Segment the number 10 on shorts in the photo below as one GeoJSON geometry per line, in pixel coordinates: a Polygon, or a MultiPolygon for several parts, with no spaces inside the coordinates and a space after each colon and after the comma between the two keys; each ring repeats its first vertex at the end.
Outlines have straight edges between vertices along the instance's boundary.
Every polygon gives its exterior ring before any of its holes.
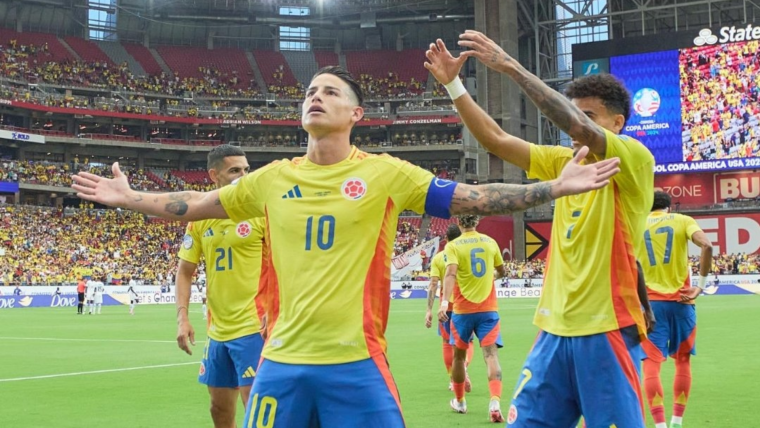
{"type": "Polygon", "coordinates": [[[254,417],[256,420],[255,428],[272,428],[274,425],[277,406],[277,401],[275,398],[268,396],[263,396],[260,401],[258,392],[251,397],[250,410],[250,418],[246,428],[254,428],[254,417]]]}

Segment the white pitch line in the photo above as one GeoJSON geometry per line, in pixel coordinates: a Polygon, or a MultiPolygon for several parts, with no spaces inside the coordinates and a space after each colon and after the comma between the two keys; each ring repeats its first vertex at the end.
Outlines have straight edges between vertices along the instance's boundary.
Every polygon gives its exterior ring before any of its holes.
{"type": "Polygon", "coordinates": [[[190,362],[170,364],[147,366],[113,369],[100,370],[84,372],[78,372],[58,374],[36,376],[4,379],[0,379],[0,382],[8,382],[30,380],[44,379],[73,376],[108,373],[130,371],[147,369],[162,368],[195,364],[195,365],[200,364],[196,361],[194,362],[190,362]]]}
{"type": "Polygon", "coordinates": [[[153,343],[172,343],[177,344],[176,340],[152,340],[130,339],[97,339],[75,338],[63,338],[31,337],[0,337],[0,340],[28,340],[51,341],[70,341],[93,342],[130,342],[153,343]]]}

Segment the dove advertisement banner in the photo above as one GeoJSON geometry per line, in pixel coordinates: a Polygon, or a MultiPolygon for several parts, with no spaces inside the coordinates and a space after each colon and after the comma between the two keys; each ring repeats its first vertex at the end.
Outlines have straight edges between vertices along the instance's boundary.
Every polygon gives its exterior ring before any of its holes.
{"type": "MultiPolygon", "coordinates": [[[[77,294],[63,294],[61,295],[22,295],[0,296],[0,309],[28,308],[49,307],[77,307],[78,303],[77,294]]],[[[121,303],[109,295],[103,295],[103,306],[120,305],[121,303]]]]}

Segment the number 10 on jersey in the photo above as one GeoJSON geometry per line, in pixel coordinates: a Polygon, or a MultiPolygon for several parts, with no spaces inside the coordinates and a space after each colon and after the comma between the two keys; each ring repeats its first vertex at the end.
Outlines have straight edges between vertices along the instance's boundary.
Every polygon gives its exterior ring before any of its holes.
{"type": "Polygon", "coordinates": [[[315,220],[314,216],[308,217],[306,224],[306,230],[305,251],[312,251],[312,242],[316,240],[316,246],[322,250],[328,250],[333,246],[335,234],[335,217],[330,215],[324,215],[315,220]],[[314,232],[315,226],[316,222],[316,237],[314,232]]]}

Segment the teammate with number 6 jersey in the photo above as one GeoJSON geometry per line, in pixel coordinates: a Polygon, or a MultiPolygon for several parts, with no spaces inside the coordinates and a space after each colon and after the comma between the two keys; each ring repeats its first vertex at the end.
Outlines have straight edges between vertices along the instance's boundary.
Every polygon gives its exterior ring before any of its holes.
{"type": "MultiPolygon", "coordinates": [[[[457,413],[466,413],[465,388],[465,361],[470,338],[473,334],[478,337],[487,367],[490,397],[489,410],[489,418],[491,422],[505,422],[500,407],[502,388],[502,375],[498,357],[498,348],[503,346],[500,334],[500,322],[494,284],[494,269],[498,269],[499,277],[504,277],[507,273],[498,244],[491,238],[475,231],[480,218],[475,215],[462,215],[458,217],[463,234],[446,245],[444,252],[444,260],[446,267],[443,296],[449,296],[453,293],[453,314],[451,318],[451,344],[455,346],[452,375],[455,398],[451,400],[450,405],[457,413]]],[[[438,314],[440,322],[447,321],[448,301],[443,297],[438,314]]]]}
{"type": "MultiPolygon", "coordinates": [[[[190,343],[194,345],[194,331],[189,319],[188,309],[191,293],[191,281],[201,259],[205,259],[208,300],[207,333],[208,338],[200,366],[199,382],[208,386],[211,403],[211,415],[216,428],[233,428],[235,424],[236,402],[239,395],[244,405],[248,402],[250,390],[255,378],[263,344],[259,311],[255,303],[259,288],[266,225],[263,217],[236,221],[225,219],[203,220],[189,223],[179,253],[180,260],[176,280],[178,333],[177,338],[179,348],[191,355],[190,343]]],[[[244,153],[239,147],[220,144],[208,153],[208,169],[211,180],[220,188],[242,177],[248,172],[249,166],[244,153]]]]}
{"type": "Polygon", "coordinates": [[[617,158],[586,166],[579,165],[587,151],[581,150],[556,179],[545,183],[522,185],[495,183],[477,186],[437,179],[431,172],[390,156],[367,154],[350,145],[351,128],[363,118],[362,89],[349,73],[335,66],[320,69],[307,87],[302,114],[303,128],[310,134],[306,156],[273,163],[241,178],[237,183],[211,192],[183,192],[155,194],[133,191],[116,164],[112,180],[84,172],[74,175],[74,188],[82,198],[184,221],[227,217],[236,222],[266,216],[269,252],[264,261],[268,270],[264,306],[267,312],[267,339],[243,426],[275,428],[328,427],[398,428],[404,426],[399,396],[387,363],[385,332],[390,304],[390,266],[399,212],[407,209],[444,218],[460,213],[503,214],[526,209],[565,196],[604,187],[617,171],[617,158]]]}

